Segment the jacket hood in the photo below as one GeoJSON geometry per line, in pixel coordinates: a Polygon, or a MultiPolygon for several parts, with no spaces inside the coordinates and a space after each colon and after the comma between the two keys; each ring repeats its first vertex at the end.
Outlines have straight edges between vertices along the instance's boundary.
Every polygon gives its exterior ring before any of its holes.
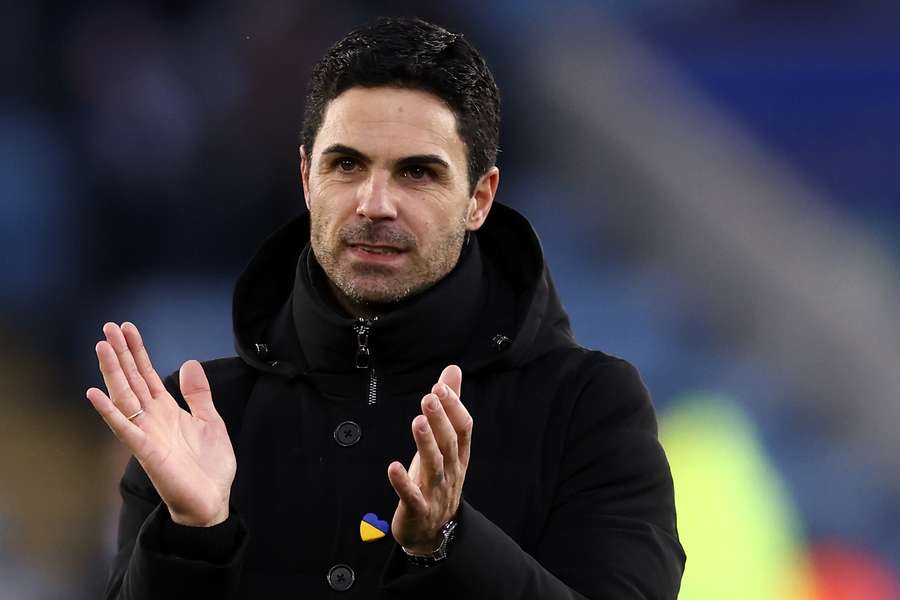
{"type": "MultiPolygon", "coordinates": [[[[465,374],[516,368],[558,348],[577,346],[549,273],[537,234],[524,216],[496,201],[485,224],[476,232],[455,269],[432,288],[404,302],[375,323],[383,356],[414,363],[417,359],[459,364],[465,374]],[[433,349],[446,349],[446,356],[437,355],[433,349]]],[[[233,305],[233,323],[237,353],[248,365],[259,370],[290,377],[324,371],[341,371],[341,364],[353,369],[354,336],[352,332],[357,320],[345,315],[321,297],[327,293],[316,279],[316,272],[325,277],[309,248],[310,218],[306,211],[280,228],[263,243],[236,283],[233,305]]]]}

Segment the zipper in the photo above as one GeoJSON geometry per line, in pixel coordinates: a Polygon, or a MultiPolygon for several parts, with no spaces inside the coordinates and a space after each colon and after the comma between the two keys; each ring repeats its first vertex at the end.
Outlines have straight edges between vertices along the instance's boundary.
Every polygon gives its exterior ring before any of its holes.
{"type": "Polygon", "coordinates": [[[369,347],[369,335],[374,324],[378,317],[377,316],[370,319],[358,318],[354,325],[354,330],[357,336],[356,369],[368,369],[369,373],[367,395],[367,402],[370,406],[376,404],[377,396],[378,377],[375,369],[372,365],[372,360],[371,351],[369,347]]]}
{"type": "Polygon", "coordinates": [[[377,387],[378,381],[376,372],[373,366],[369,371],[368,403],[369,406],[376,404],[377,396],[377,387]]]}

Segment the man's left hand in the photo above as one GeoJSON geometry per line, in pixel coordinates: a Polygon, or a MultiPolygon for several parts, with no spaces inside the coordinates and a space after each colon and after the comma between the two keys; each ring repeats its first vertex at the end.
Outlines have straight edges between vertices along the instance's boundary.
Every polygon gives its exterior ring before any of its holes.
{"type": "Polygon", "coordinates": [[[458,366],[452,365],[445,368],[431,392],[422,398],[422,413],[412,420],[412,433],[418,448],[408,472],[400,462],[392,462],[388,468],[388,477],[400,499],[391,524],[391,531],[398,543],[414,554],[430,555],[441,543],[441,527],[455,516],[458,508],[470,453],[473,419],[460,400],[462,373],[458,366]]]}

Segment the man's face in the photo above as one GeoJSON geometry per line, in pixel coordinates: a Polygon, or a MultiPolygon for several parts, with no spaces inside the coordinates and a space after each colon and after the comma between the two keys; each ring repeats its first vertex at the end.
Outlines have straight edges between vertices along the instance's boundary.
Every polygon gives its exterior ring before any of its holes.
{"type": "Polygon", "coordinates": [[[361,307],[391,303],[427,289],[447,274],[457,263],[466,231],[480,228],[496,189],[498,175],[495,168],[482,178],[473,196],[469,194],[465,147],[456,130],[456,120],[452,111],[436,96],[420,91],[385,87],[375,88],[356,88],[345,91],[329,103],[310,158],[304,151],[302,163],[304,190],[311,215],[311,245],[316,257],[345,306],[361,307]]]}

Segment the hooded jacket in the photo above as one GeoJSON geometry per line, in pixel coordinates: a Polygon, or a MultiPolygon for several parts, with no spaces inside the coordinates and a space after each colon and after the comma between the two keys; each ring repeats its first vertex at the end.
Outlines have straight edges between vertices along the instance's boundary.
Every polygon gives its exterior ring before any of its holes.
{"type": "MultiPolygon", "coordinates": [[[[525,217],[496,202],[482,229],[468,238],[457,266],[436,285],[373,320],[354,319],[342,313],[328,296],[325,275],[310,249],[308,213],[288,223],[266,241],[238,280],[234,295],[233,318],[237,357],[203,362],[217,409],[225,421],[238,460],[228,520],[209,529],[175,525],[140,465],[132,457],[120,484],[123,500],[118,545],[106,597],[111,598],[515,598],[675,599],[686,559],[677,535],[672,477],[658,438],[654,408],[636,370],[627,361],[577,345],[546,266],[537,236],[525,217]],[[474,420],[471,454],[454,535],[446,559],[429,569],[410,565],[390,534],[365,542],[362,532],[388,528],[398,501],[386,475],[393,459],[408,464],[416,451],[409,424],[420,411],[420,402],[448,363],[462,367],[462,399],[474,420]]],[[[175,373],[166,379],[167,388],[185,409],[175,373]]]]}

